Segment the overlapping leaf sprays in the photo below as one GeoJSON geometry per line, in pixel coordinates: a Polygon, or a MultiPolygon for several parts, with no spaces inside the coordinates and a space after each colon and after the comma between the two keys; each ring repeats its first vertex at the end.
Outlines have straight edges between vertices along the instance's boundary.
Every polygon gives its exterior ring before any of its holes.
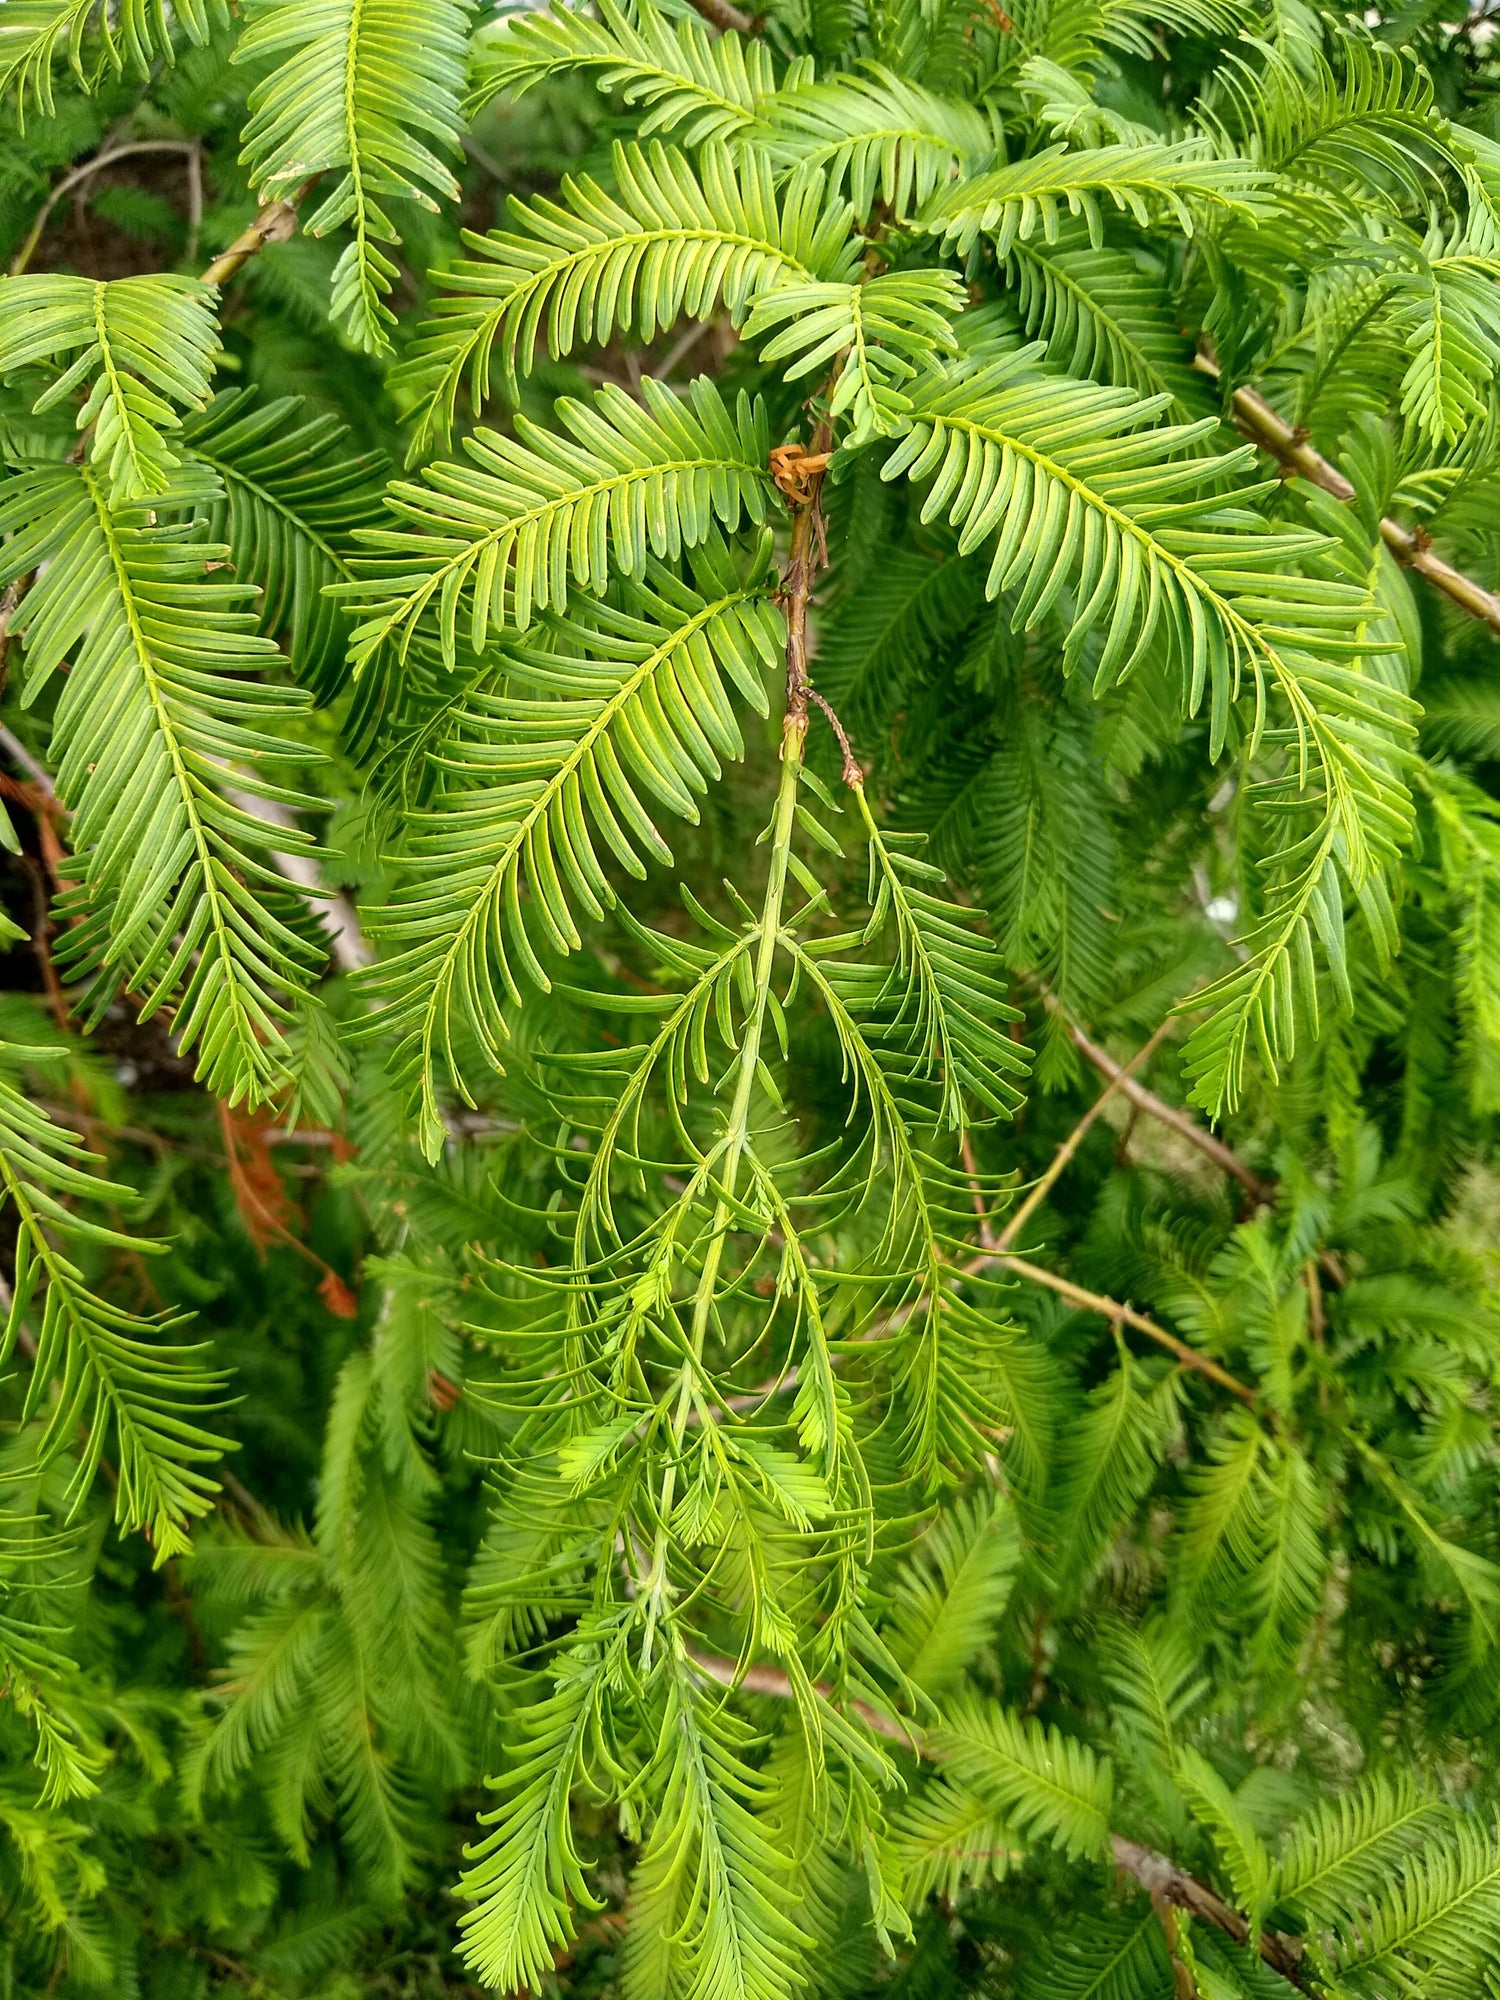
{"type": "MultiPolygon", "coordinates": [[[[216,1098],[232,1193],[254,1237],[320,1268],[288,1329],[242,1326],[188,1181],[207,1149],[164,1139],[147,1194],[186,1226],[171,1268],[245,1362],[241,1412],[214,1358],[181,1336],[69,1128],[121,1144],[76,1066],[72,1101],[27,1102],[40,1054],[10,1052],[0,1153],[16,1222],[17,1512],[0,1517],[0,1651],[49,1794],[83,1801],[112,1753],[58,1620],[98,1469],[165,1569],[185,1666],[184,1846],[227,1814],[246,1854],[274,1836],[316,1886],[263,1890],[289,1927],[339,1938],[443,1879],[444,1809],[487,1771],[497,1794],[463,1872],[465,1961],[499,1991],[546,1984],[557,1955],[618,1939],[613,1985],[632,2000],[767,2000],[834,1988],[1153,1996],[1478,1990],[1497,1960],[1491,1306],[1442,1221],[1494,1113],[1492,713],[1453,620],[1492,601],[1427,547],[1480,561],[1492,485],[1496,149],[1375,33],[1208,7],[901,5],[680,15],[639,0],[481,21],[468,5],[255,0],[239,15],[17,0],[0,9],[0,70],[29,116],[138,77],[150,105],[211,75],[263,213],[204,279],[21,271],[0,288],[10,480],[0,500],[18,749],[56,786],[14,796],[71,843],[46,970],[56,1013],[172,1041],[216,1098]],[[624,111],[584,168],[522,199],[427,281],[420,245],[460,188],[467,123],[565,94],[624,111]],[[367,1336],[341,1271],[305,1242],[271,1163],[314,1115],[332,1123],[344,1271],[366,1247],[367,1336]],[[308,819],[330,807],[379,963],[326,994],[308,819]],[[404,474],[343,450],[338,422],[215,373],[277,382],[275,285],[293,287],[314,392],[407,452],[404,474]],[[1184,1063],[1201,1111],[1239,1121],[1252,1166],[1100,1050],[1080,1022],[1133,1041],[1161,1083],[1172,1005],[1197,1019],[1184,1063]],[[307,242],[235,297],[221,292],[299,206],[307,242]],[[1051,1130],[1051,1092],[1080,1092],[1077,1051],[1110,1069],[1112,1095],[1051,1130]],[[1127,1099],[1177,1153],[1104,1122],[1127,1099]],[[221,1638],[230,1678],[205,1695],[191,1678],[221,1638]],[[259,1497],[269,1478],[312,1528],[283,1527],[259,1497]],[[234,1530],[188,1533],[224,1487],[234,1530]],[[1448,593],[1418,606],[1397,557],[1448,593]]],[[[67,1892],[28,1861],[28,1963],[75,1985],[67,1892]]],[[[184,1893],[169,1923],[221,1925],[195,1962],[297,1983],[317,1951],[266,1956],[184,1893]]],[[[147,1974],[180,1948],[153,1914],[147,1974]]]]}

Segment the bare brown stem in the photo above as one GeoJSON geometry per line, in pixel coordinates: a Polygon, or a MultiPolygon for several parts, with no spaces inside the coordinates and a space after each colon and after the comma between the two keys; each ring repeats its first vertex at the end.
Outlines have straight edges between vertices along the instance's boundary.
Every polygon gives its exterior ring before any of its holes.
{"type": "Polygon", "coordinates": [[[287,241],[295,234],[298,205],[315,183],[311,177],[286,199],[274,201],[263,206],[242,233],[206,267],[202,275],[203,283],[221,287],[249,261],[269,244],[287,241]]]}
{"type": "Polygon", "coordinates": [[[696,12],[711,26],[722,32],[735,32],[747,35],[756,32],[756,22],[727,0],[689,0],[696,12]]]}
{"type": "Polygon", "coordinates": [[[66,195],[101,171],[123,160],[143,155],[175,154],[187,158],[191,208],[196,187],[198,207],[201,213],[201,172],[193,164],[201,157],[198,140],[140,140],[130,142],[102,151],[69,171],[50,190],[27,235],[11,261],[8,274],[18,277],[26,271],[55,208],[66,195]]]}
{"type": "Polygon", "coordinates": [[[787,724],[805,730],[810,691],[810,662],[807,615],[817,573],[825,554],[821,508],[821,488],[831,440],[827,423],[818,423],[810,455],[797,447],[781,447],[771,453],[772,474],[792,510],[793,522],[789,559],[782,581],[782,600],[787,622],[786,662],[787,724]]]}
{"type": "Polygon", "coordinates": [[[817,689],[810,689],[811,698],[825,716],[833,730],[841,750],[843,763],[842,776],[845,783],[852,787],[862,787],[864,780],[864,773],[855,756],[848,736],[835,710],[826,698],[817,689]]]}
{"type": "MultiPolygon", "coordinates": [[[[1274,1200],[1275,1184],[1254,1173],[1227,1145],[1185,1112],[1158,1097],[1129,1073],[1139,1058],[1126,1065],[1119,1064],[1076,1023],[1066,1021],[1068,1035],[1082,1055],[1140,1109],[1180,1135],[1247,1190],[1256,1202],[1268,1204],[1274,1200]]],[[[1061,1014],[1054,996],[1044,991],[1042,998],[1049,1011],[1061,1014]]]]}
{"type": "MultiPolygon", "coordinates": [[[[1112,1832],[1109,1846],[1115,1866],[1138,1881],[1158,1905],[1169,1904],[1209,1923],[1243,1946],[1250,1937],[1248,1920],[1211,1889],[1160,1852],[1112,1832]]],[[[763,1664],[746,1665],[690,1647],[688,1653],[700,1670],[724,1687],[781,1699],[793,1698],[790,1679],[781,1669],[763,1664]]],[[[872,1731],[910,1750],[914,1755],[936,1760],[941,1754],[918,1724],[895,1718],[857,1699],[847,1705],[872,1731]]],[[[1314,1993],[1301,1970],[1302,1946],[1298,1939],[1273,1931],[1264,1931],[1259,1940],[1260,1958],[1302,1993],[1314,1993]]],[[[826,1683],[817,1683],[817,1693],[831,1699],[832,1691],[826,1683]]]]}
{"type": "MultiPolygon", "coordinates": [[[[992,1248],[1004,1252],[1010,1251],[1025,1224],[1046,1198],[1052,1187],[1076,1153],[1084,1137],[1117,1091],[1125,1091],[1131,1082],[1130,1071],[1144,1065],[1169,1032],[1173,1023],[1170,1015],[1125,1066],[1115,1065],[1104,1090],[1061,1144],[1049,1166],[993,1242],[992,1248]]],[[[987,1233],[987,1225],[981,1224],[981,1241],[987,1233]]]]}
{"type": "Polygon", "coordinates": [[[995,1252],[971,1262],[964,1270],[972,1272],[993,1263],[1059,1295],[1080,1310],[1092,1311],[1113,1322],[1135,1328],[1174,1356],[1181,1365],[1208,1378],[1253,1408],[1259,1401],[1256,1391],[1233,1376],[1221,1366],[1128,1305],[1086,1288],[1009,1253],[995,1252]]]}
{"type": "MultiPolygon", "coordinates": [[[[1234,422],[1244,435],[1288,468],[1344,503],[1354,499],[1354,486],[1331,461],[1324,457],[1253,388],[1243,387],[1234,390],[1230,403],[1234,422]]],[[[1385,516],[1380,523],[1381,539],[1399,563],[1421,575],[1465,612],[1500,635],[1500,597],[1435,555],[1422,535],[1385,516]]],[[[1198,370],[1218,380],[1220,370],[1210,355],[1200,354],[1195,363],[1198,370]]]]}

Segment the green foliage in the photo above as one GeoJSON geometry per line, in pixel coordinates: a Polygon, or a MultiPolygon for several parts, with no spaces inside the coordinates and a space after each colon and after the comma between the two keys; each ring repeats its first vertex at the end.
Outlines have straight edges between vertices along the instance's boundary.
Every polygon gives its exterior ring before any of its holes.
{"type": "MultiPolygon", "coordinates": [[[[144,996],[146,1015],[170,1004],[182,1046],[198,1046],[201,1074],[230,1101],[266,1096],[286,1076],[289,994],[302,986],[322,955],[266,899],[281,878],[252,852],[267,843],[268,828],[221,789],[230,761],[295,756],[296,750],[263,728],[298,712],[290,693],[255,677],[276,649],[254,635],[247,587],[205,579],[210,565],[227,563],[229,552],[195,539],[188,526],[161,527],[141,505],[111,506],[93,474],[56,464],[20,476],[0,518],[19,531],[5,546],[6,581],[40,570],[15,623],[29,636],[26,699],[34,701],[66,652],[76,655],[55,715],[59,796],[75,809],[80,921],[64,945],[70,967],[109,975],[96,990],[106,1006],[118,980],[144,996]]],[[[246,794],[294,806],[301,797],[253,770],[234,772],[246,794]]],[[[160,512],[204,498],[200,486],[161,499],[160,512]]]]}
{"type": "Polygon", "coordinates": [[[433,209],[458,189],[446,156],[457,146],[471,0],[255,0],[236,51],[237,59],[258,64],[278,59],[251,92],[241,144],[252,184],[268,199],[282,198],[325,172],[338,175],[303,222],[308,235],[319,236],[347,223],[353,233],[332,274],[331,316],[364,348],[386,348],[395,317],[387,302],[399,272],[383,245],[398,240],[386,203],[399,198],[433,209]]]}
{"type": "Polygon", "coordinates": [[[194,281],[165,274],[98,284],[73,276],[30,276],[11,279],[0,305],[0,370],[8,373],[73,358],[33,405],[35,415],[64,402],[84,382],[90,390],[75,419],[88,435],[89,457],[102,476],[112,506],[165,493],[181,463],[160,433],[182,427],[175,404],[200,411],[207,401],[217,340],[210,290],[194,281]]]}
{"type": "MultiPolygon", "coordinates": [[[[185,1529],[190,1517],[208,1512],[218,1488],[205,1468],[218,1458],[225,1442],[206,1427],[226,1378],[205,1363],[206,1345],[178,1346],[163,1339],[182,1319],[149,1320],[123,1309],[91,1289],[72,1251],[136,1250],[134,1239],[66,1206],[70,1200],[128,1199],[130,1191],[90,1173],[100,1160],[35,1108],[12,1082],[0,1082],[0,1175],[16,1229],[15,1265],[0,1360],[8,1359],[23,1336],[34,1353],[24,1421],[39,1413],[44,1395],[56,1384],[35,1449],[41,1463],[69,1449],[80,1426],[86,1440],[69,1483],[69,1513],[77,1515],[107,1445],[117,1452],[114,1514],[123,1528],[149,1530],[159,1562],[189,1546],[185,1529]],[[28,1330],[28,1317],[39,1300],[42,1309],[35,1333],[28,1330]]],[[[9,1062],[49,1062],[54,1050],[5,1048],[9,1062]]]]}
{"type": "Polygon", "coordinates": [[[0,26],[0,93],[16,92],[23,127],[28,108],[50,119],[57,109],[53,78],[54,65],[65,59],[78,82],[88,89],[126,72],[145,77],[155,63],[171,64],[179,53],[174,28],[192,45],[202,46],[228,20],[227,0],[183,0],[168,14],[152,0],[127,0],[115,7],[101,0],[14,0],[0,26]]]}
{"type": "Polygon", "coordinates": [[[793,184],[779,204],[768,157],[758,151],[738,158],[716,145],[703,153],[701,185],[686,156],[658,145],[649,150],[616,146],[611,169],[619,200],[591,180],[563,182],[565,206],[545,200],[510,206],[516,229],[470,240],[487,262],[461,264],[445,276],[451,290],[398,376],[426,404],[413,444],[452,432],[458,388],[467,377],[475,410],[489,397],[492,355],[500,342],[508,391],[515,399],[517,370],[530,374],[545,321],[545,349],[554,356],[570,354],[578,343],[607,345],[616,332],[649,342],[684,315],[707,319],[720,301],[736,325],[742,324],[762,291],[775,297],[799,282],[848,280],[856,265],[844,211],[825,207],[822,177],[810,175],[793,184]]]}
{"type": "Polygon", "coordinates": [[[782,0],[739,30],[719,0],[605,0],[507,12],[458,0],[5,1],[0,14],[0,581],[0,950],[0,1989],[19,2000],[423,1999],[453,1986],[646,2000],[1048,1995],[1064,2000],[1465,2000],[1500,1983],[1500,1495],[1496,1483],[1500,876],[1493,679],[1500,179],[1489,24],[1426,4],[1349,21],[1222,0],[782,0]]]}

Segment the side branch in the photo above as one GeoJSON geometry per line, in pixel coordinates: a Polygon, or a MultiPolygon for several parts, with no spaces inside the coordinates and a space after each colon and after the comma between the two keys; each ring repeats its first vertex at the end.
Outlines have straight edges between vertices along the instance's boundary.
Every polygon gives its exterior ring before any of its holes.
{"type": "MultiPolygon", "coordinates": [[[[1204,1884],[1165,1855],[1127,1837],[1110,1834],[1111,1857],[1116,1867],[1132,1876],[1155,1900],[1170,1903],[1216,1926],[1238,1944],[1246,1945],[1251,1931],[1247,1919],[1204,1884]]],[[[700,1670],[724,1687],[781,1699],[792,1699],[790,1678],[780,1669],[763,1663],[745,1666],[689,1646],[688,1653],[700,1670]]],[[[852,1700],[847,1707],[874,1732],[906,1748],[919,1757],[935,1758],[919,1725],[891,1717],[864,1701],[852,1700]]],[[[1261,1959],[1302,1993],[1314,1993],[1301,1971],[1302,1946],[1297,1938],[1266,1930],[1258,1940],[1261,1959]]],[[[818,1683],[815,1690],[826,1699],[833,1693],[827,1683],[818,1683]]]]}
{"type": "MultiPolygon", "coordinates": [[[[1186,1112],[1167,1103],[1128,1072],[1133,1065],[1122,1066],[1073,1022],[1066,1021],[1068,1034],[1079,1052],[1137,1108],[1180,1135],[1247,1190],[1256,1203],[1269,1204],[1275,1200],[1275,1186],[1248,1167],[1228,1146],[1186,1112]]],[[[1043,992],[1044,1004],[1055,1014],[1060,1012],[1054,996],[1043,992]]]]}
{"type": "MultiPolygon", "coordinates": [[[[1350,481],[1275,411],[1268,401],[1254,388],[1242,387],[1232,392],[1231,407],[1234,422],[1244,435],[1288,468],[1344,503],[1353,501],[1355,489],[1350,481]]],[[[1486,624],[1494,632],[1500,635],[1500,597],[1435,555],[1422,535],[1385,516],[1380,523],[1381,540],[1401,565],[1422,575],[1464,612],[1486,624]]],[[[1199,371],[1218,380],[1220,371],[1215,360],[1201,353],[1194,364],[1199,371]]]]}
{"type": "Polygon", "coordinates": [[[1172,1354],[1185,1367],[1208,1378],[1252,1408],[1260,1403],[1256,1391],[1230,1374],[1217,1363],[1129,1305],[1094,1292],[1011,1253],[996,1250],[972,1261],[966,1269],[973,1272],[992,1264],[1007,1269],[1031,1283],[1053,1291],[1078,1309],[1095,1312],[1111,1321],[1131,1326],[1172,1354]]]}
{"type": "Polygon", "coordinates": [[[757,22],[727,0],[689,0],[695,11],[711,26],[722,32],[736,32],[747,35],[757,32],[757,22]]]}
{"type": "MultiPolygon", "coordinates": [[[[1129,1087],[1133,1082],[1130,1071],[1145,1064],[1174,1024],[1170,1015],[1135,1055],[1127,1066],[1115,1065],[1107,1057],[1109,1084],[1059,1147],[1051,1163],[1009,1219],[992,1246],[1003,1253],[1011,1251],[1025,1224],[1044,1200],[1116,1090],[1129,1094],[1129,1087]]],[[[975,1206],[980,1218],[982,1237],[987,1227],[987,1217],[976,1187],[975,1206]]],[[[970,1164],[971,1182],[975,1176],[970,1164]]],[[[964,1160],[969,1164],[967,1149],[964,1160]]]]}
{"type": "Polygon", "coordinates": [[[203,283],[221,287],[249,261],[269,244],[289,241],[296,232],[297,206],[313,185],[311,178],[286,199],[274,201],[262,207],[242,233],[208,265],[202,275],[203,283]]]}

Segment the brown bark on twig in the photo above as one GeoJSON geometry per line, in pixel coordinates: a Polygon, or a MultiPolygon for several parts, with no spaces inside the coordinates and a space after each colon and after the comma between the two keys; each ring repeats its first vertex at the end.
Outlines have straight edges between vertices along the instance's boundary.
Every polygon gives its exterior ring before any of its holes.
{"type": "MultiPolygon", "coordinates": [[[[1251,1932],[1246,1917],[1164,1854],[1113,1832],[1110,1836],[1111,1857],[1116,1867],[1131,1875],[1159,1905],[1165,1902],[1213,1925],[1239,1944],[1247,1944],[1251,1932]]],[[[788,1676],[779,1668],[762,1664],[745,1665],[690,1647],[689,1656],[702,1671],[722,1686],[787,1700],[793,1692],[788,1676]]],[[[889,1716],[864,1701],[852,1700],[846,1706],[874,1732],[910,1750],[914,1755],[935,1759],[935,1753],[918,1724],[889,1716]]],[[[1314,1993],[1301,1970],[1302,1948],[1298,1939],[1270,1930],[1261,1933],[1258,1946],[1261,1959],[1302,1993],[1314,1993]]],[[[830,1699],[832,1692],[827,1683],[817,1683],[818,1694],[830,1699]]]]}
{"type": "MultiPolygon", "coordinates": [[[[1075,1023],[1067,1021],[1067,1031],[1075,1046],[1098,1071],[1110,1080],[1131,1103],[1188,1141],[1245,1189],[1257,1203],[1270,1204],[1275,1198],[1275,1183],[1256,1174],[1228,1146],[1186,1112],[1165,1102],[1128,1073],[1132,1065],[1121,1065],[1075,1023]]],[[[1050,1012],[1061,1012],[1054,997],[1044,991],[1043,999],[1050,1012]]]]}
{"type": "Polygon", "coordinates": [[[1230,1374],[1218,1364],[1130,1306],[1091,1291],[1012,1254],[997,1252],[964,1268],[972,1269],[978,1264],[995,1263],[1034,1284],[1053,1291],[1079,1309],[1094,1312],[1112,1321],[1133,1327],[1173,1355],[1181,1365],[1208,1378],[1253,1408],[1260,1401],[1256,1391],[1230,1374]]]}
{"type": "MultiPolygon", "coordinates": [[[[1273,409],[1269,402],[1252,387],[1240,387],[1231,396],[1231,412],[1237,429],[1285,466],[1344,503],[1352,502],[1355,490],[1351,482],[1273,409]]],[[[1381,540],[1401,565],[1420,574],[1460,608],[1500,635],[1500,598],[1434,554],[1422,535],[1385,516],[1380,523],[1381,540]]],[[[1201,353],[1194,366],[1217,381],[1220,371],[1212,357],[1201,353]]]]}
{"type": "Polygon", "coordinates": [[[756,32],[757,23],[728,0],[689,0],[695,11],[711,26],[722,32],[736,32],[747,35],[756,32]]]}
{"type": "Polygon", "coordinates": [[[269,244],[287,241],[295,234],[297,205],[313,184],[309,180],[288,199],[275,201],[264,206],[235,240],[209,264],[202,274],[203,283],[221,287],[249,261],[269,244]]]}
{"type": "Polygon", "coordinates": [[[1170,1015],[1125,1066],[1110,1064],[1108,1084],[1061,1145],[1047,1169],[1008,1221],[994,1242],[994,1249],[1010,1252],[1025,1223],[1041,1204],[1076,1152],[1087,1132],[1100,1115],[1116,1090],[1129,1094],[1134,1081],[1129,1072],[1147,1062],[1172,1027],[1170,1015]]]}

